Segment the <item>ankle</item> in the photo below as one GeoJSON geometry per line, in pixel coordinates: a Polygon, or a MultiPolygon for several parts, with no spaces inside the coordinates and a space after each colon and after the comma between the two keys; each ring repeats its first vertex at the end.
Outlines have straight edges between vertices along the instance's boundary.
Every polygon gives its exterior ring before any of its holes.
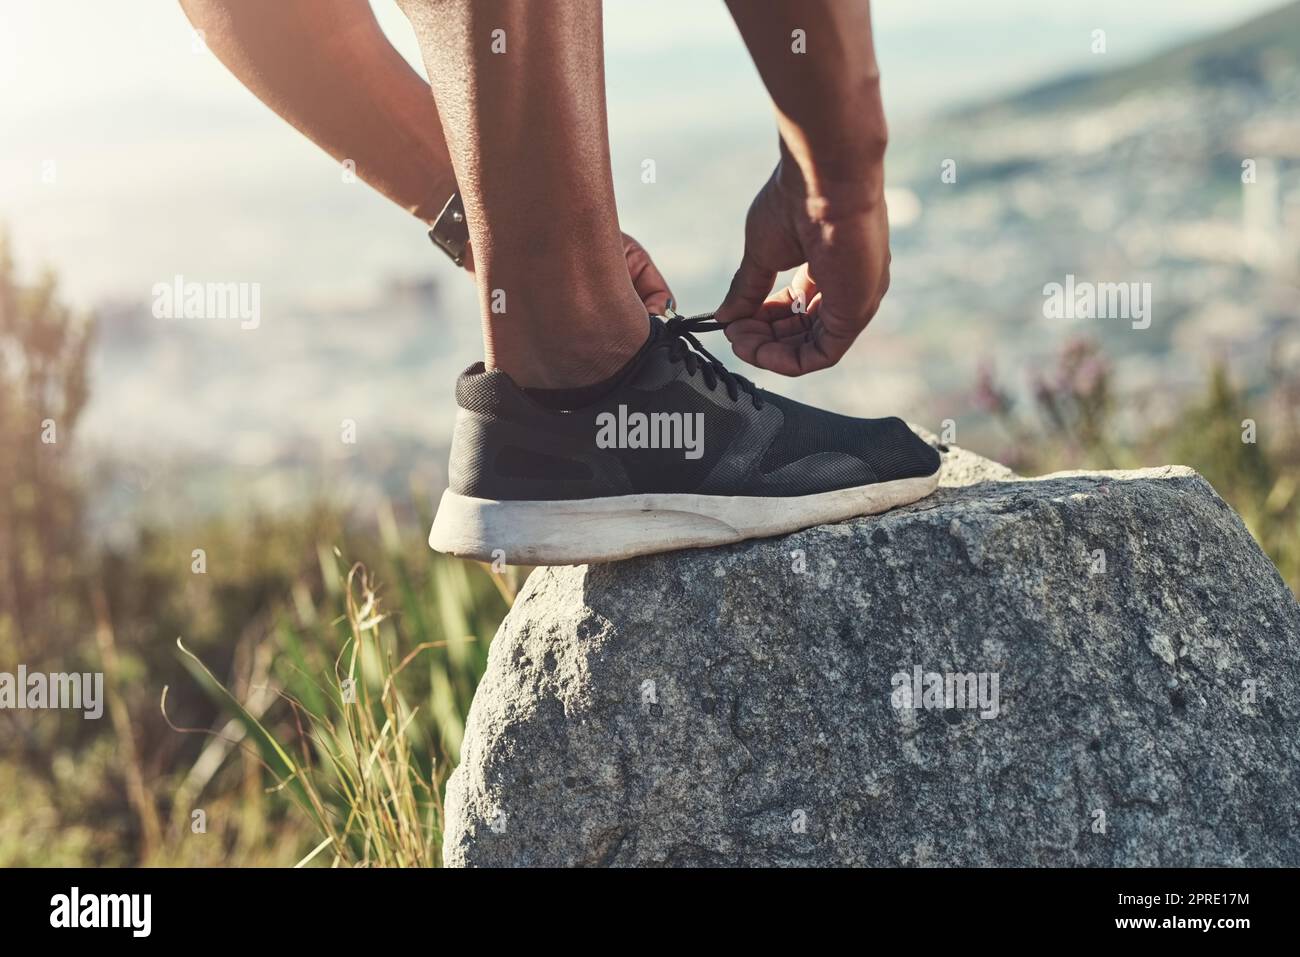
{"type": "Polygon", "coordinates": [[[489,315],[484,324],[485,365],[489,368],[500,368],[523,388],[566,389],[596,384],[616,374],[637,354],[649,336],[648,316],[643,304],[633,294],[631,302],[609,303],[597,309],[583,309],[570,302],[558,302],[548,305],[531,302],[529,310],[512,311],[507,315],[489,315]]]}
{"type": "Polygon", "coordinates": [[[504,370],[518,386],[525,388],[552,389],[571,389],[598,383],[615,375],[638,353],[649,335],[649,325],[638,326],[639,331],[633,335],[622,325],[600,331],[598,339],[569,340],[564,337],[551,337],[545,340],[511,344],[504,352],[489,346],[486,350],[486,367],[504,370]]]}

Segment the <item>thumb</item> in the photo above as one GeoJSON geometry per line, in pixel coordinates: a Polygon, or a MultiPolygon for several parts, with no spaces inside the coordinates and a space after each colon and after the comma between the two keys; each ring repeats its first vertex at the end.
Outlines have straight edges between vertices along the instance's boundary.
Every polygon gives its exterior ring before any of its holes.
{"type": "Polygon", "coordinates": [[[738,319],[750,317],[757,313],[774,286],[777,272],[758,263],[746,249],[739,267],[734,275],[728,291],[715,315],[715,320],[722,324],[738,319]]]}

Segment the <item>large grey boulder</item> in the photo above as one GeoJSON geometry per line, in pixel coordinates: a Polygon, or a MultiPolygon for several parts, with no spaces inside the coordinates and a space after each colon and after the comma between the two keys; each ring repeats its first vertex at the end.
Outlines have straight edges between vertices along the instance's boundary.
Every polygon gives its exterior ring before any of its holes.
{"type": "Polygon", "coordinates": [[[445,859],[452,865],[1300,865],[1300,606],[1235,514],[1199,475],[1181,467],[1025,478],[955,447],[945,453],[945,484],[931,498],[888,514],[769,540],[597,566],[539,570],[532,575],[497,636],[468,721],[461,764],[448,785],[445,859]]]}

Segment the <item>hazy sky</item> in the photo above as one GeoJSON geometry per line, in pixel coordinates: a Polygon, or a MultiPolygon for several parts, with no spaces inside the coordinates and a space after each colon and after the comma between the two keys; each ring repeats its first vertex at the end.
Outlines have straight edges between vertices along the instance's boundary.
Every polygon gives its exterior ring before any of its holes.
{"type": "MultiPolygon", "coordinates": [[[[1047,75],[1059,69],[1094,65],[1079,37],[1098,27],[1106,28],[1114,57],[1135,56],[1178,38],[1249,17],[1280,3],[1275,0],[1090,0],[1086,3],[1045,0],[931,0],[890,0],[873,4],[878,46],[886,64],[910,80],[914,71],[944,74],[944,63],[983,62],[979,71],[952,77],[950,94],[1047,75]]],[[[165,92],[197,98],[196,102],[231,100],[231,89],[216,73],[178,68],[189,51],[187,23],[174,0],[3,0],[0,4],[0,115],[19,118],[72,104],[85,105],[165,92]]],[[[744,55],[723,4],[696,0],[607,0],[607,43],[611,58],[655,59],[672,70],[706,51],[728,69],[744,55]]],[[[392,0],[371,0],[382,23],[409,59],[419,59],[408,27],[392,0]]],[[[924,98],[943,99],[942,83],[924,98]]],[[[901,88],[893,91],[900,99],[907,98],[901,88]]]]}
{"type": "MultiPolygon", "coordinates": [[[[349,251],[353,283],[372,282],[381,265],[399,273],[427,253],[409,224],[365,190],[322,190],[311,183],[336,176],[329,161],[253,99],[210,54],[194,51],[190,26],[173,0],[0,0],[0,218],[17,236],[22,260],[57,267],[74,302],[85,305],[104,295],[132,295],[159,274],[159,261],[184,252],[192,267],[239,273],[248,267],[198,246],[228,231],[241,235],[239,253],[277,259],[287,289],[297,278],[286,272],[309,257],[284,256],[286,227],[307,242],[352,242],[348,229],[326,230],[322,218],[386,238],[349,251]],[[58,184],[42,183],[42,164],[58,162],[58,184]]],[[[890,123],[898,133],[910,117],[1071,71],[1106,68],[1276,6],[1275,0],[1096,0],[1086,3],[1037,0],[894,0],[873,5],[890,123]],[[1106,29],[1109,53],[1102,58],[1089,53],[1092,29],[1106,29]]],[[[771,110],[722,2],[700,0],[607,0],[607,52],[611,131],[618,179],[622,164],[636,172],[647,141],[677,160],[685,177],[711,143],[766,144],[771,136],[771,110]]],[[[419,59],[409,28],[391,0],[375,0],[374,6],[396,44],[413,62],[419,59]]],[[[712,197],[723,217],[743,212],[749,180],[732,195],[712,197]]]]}

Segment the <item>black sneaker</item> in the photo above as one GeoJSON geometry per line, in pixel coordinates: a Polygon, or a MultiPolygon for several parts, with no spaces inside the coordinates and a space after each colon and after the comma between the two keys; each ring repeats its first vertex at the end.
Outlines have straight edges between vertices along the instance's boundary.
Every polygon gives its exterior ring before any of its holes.
{"type": "Polygon", "coordinates": [[[429,538],[432,548],[462,557],[524,565],[580,564],[777,535],[889,509],[927,496],[937,485],[941,456],[897,418],[857,419],[821,410],[769,393],[723,367],[692,334],[721,328],[707,316],[671,317],[651,317],[651,337],[609,391],[591,405],[560,412],[541,406],[503,372],[475,364],[459,378],[455,392],[459,410],[452,444],[449,477],[429,538]]]}

